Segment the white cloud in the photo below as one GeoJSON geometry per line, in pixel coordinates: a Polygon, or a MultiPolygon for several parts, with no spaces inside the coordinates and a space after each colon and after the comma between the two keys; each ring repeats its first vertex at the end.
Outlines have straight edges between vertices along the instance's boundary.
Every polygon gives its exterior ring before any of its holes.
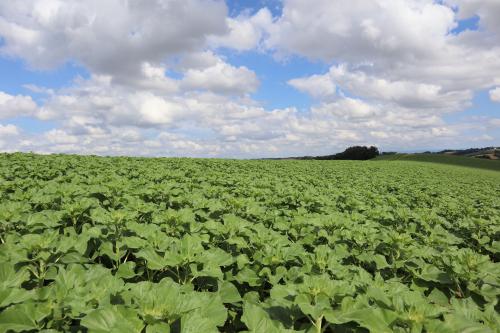
{"type": "Polygon", "coordinates": [[[422,109],[427,109],[431,108],[435,110],[450,111],[457,111],[468,105],[473,95],[471,90],[447,91],[441,86],[429,83],[423,83],[416,81],[402,80],[392,81],[383,77],[371,76],[360,70],[350,71],[345,64],[331,67],[328,73],[321,75],[314,75],[306,78],[294,79],[289,81],[290,84],[299,90],[306,92],[312,96],[325,98],[334,95],[336,85],[341,89],[361,97],[378,101],[392,102],[399,106],[422,109]]]}
{"type": "Polygon", "coordinates": [[[188,69],[185,73],[182,83],[183,88],[188,89],[204,89],[218,93],[230,93],[242,94],[254,92],[257,89],[259,82],[255,73],[244,66],[236,67],[230,65],[219,59],[214,65],[201,69],[188,69]]]}
{"type": "Polygon", "coordinates": [[[242,14],[234,18],[229,17],[226,19],[229,29],[228,34],[216,36],[210,36],[209,43],[214,47],[225,47],[238,50],[240,51],[249,50],[259,47],[261,42],[272,23],[272,16],[270,12],[267,8],[263,8],[250,17],[246,14],[242,14]]]}
{"type": "Polygon", "coordinates": [[[81,63],[95,73],[117,74],[124,75],[140,72],[142,62],[159,63],[167,56],[203,48],[207,36],[227,33],[226,18],[227,9],[224,2],[211,0],[131,1],[109,0],[105,1],[97,0],[82,1],[72,0],[31,0],[20,2],[0,2],[0,34],[5,42],[0,51],[6,55],[20,57],[27,60],[31,66],[39,68],[52,68],[66,61],[75,61],[81,63]]]}
{"type": "Polygon", "coordinates": [[[390,80],[382,77],[372,76],[368,75],[362,71],[350,71],[344,66],[333,66],[330,70],[329,75],[332,81],[336,83],[343,88],[357,95],[373,99],[393,102],[400,106],[407,107],[422,108],[420,109],[431,108],[455,111],[460,110],[472,97],[472,93],[470,90],[448,91],[442,86],[437,84],[418,82],[418,80],[390,80]]]}
{"type": "Polygon", "coordinates": [[[497,87],[497,88],[490,90],[489,93],[490,99],[494,102],[499,102],[500,104],[500,87],[497,87]]]}
{"type": "Polygon", "coordinates": [[[28,116],[33,114],[37,108],[36,104],[30,96],[18,95],[11,95],[4,92],[0,91],[0,119],[4,119],[19,116],[28,116]]]}
{"type": "Polygon", "coordinates": [[[289,81],[296,88],[313,96],[325,96],[324,89],[331,90],[334,85],[350,94],[371,100],[391,102],[398,107],[411,107],[417,109],[433,109],[437,111],[459,111],[469,106],[475,91],[500,85],[500,44],[488,42],[493,38],[498,38],[500,33],[493,18],[499,6],[497,1],[460,0],[444,3],[428,0],[397,0],[389,2],[382,0],[369,1],[357,0],[347,2],[322,0],[311,3],[298,0],[284,1],[283,13],[271,26],[265,44],[279,56],[292,54],[343,64],[332,66],[329,73],[314,75],[289,81]],[[468,17],[475,14],[479,15],[484,29],[479,31],[468,31],[457,35],[451,33],[459,18],[468,17]],[[461,6],[456,14],[448,5],[452,2],[461,6]]]}
{"type": "Polygon", "coordinates": [[[53,144],[75,144],[79,141],[77,136],[69,134],[65,131],[61,129],[52,129],[45,133],[44,135],[47,142],[53,144]]]}
{"type": "MultiPolygon", "coordinates": [[[[312,114],[330,115],[336,119],[355,120],[358,134],[366,130],[376,142],[388,144],[395,141],[402,145],[411,145],[409,140],[420,140],[423,145],[427,138],[436,138],[435,146],[439,140],[460,136],[464,142],[472,137],[466,135],[467,128],[447,125],[442,116],[446,113],[460,112],[471,106],[474,92],[500,85],[500,44],[492,42],[500,36],[499,31],[493,18],[498,8],[497,2],[473,0],[453,1],[461,7],[456,11],[448,6],[452,1],[445,3],[422,0],[370,1],[355,0],[348,3],[322,0],[315,1],[314,5],[297,0],[284,1],[283,14],[273,22],[265,43],[278,57],[296,55],[335,63],[328,72],[290,80],[288,84],[318,99],[317,105],[312,108],[312,114]],[[458,19],[467,18],[474,15],[480,16],[480,30],[451,33],[458,19]],[[338,95],[331,94],[334,86],[338,95]],[[351,98],[341,96],[356,96],[351,98]]],[[[492,90],[490,96],[495,100],[496,90],[492,90]]],[[[475,131],[486,131],[484,127],[479,126],[475,131]]]]}
{"type": "Polygon", "coordinates": [[[15,151],[19,149],[18,142],[19,137],[21,132],[19,128],[14,125],[10,124],[4,125],[0,124],[0,151],[7,152],[11,152],[15,151]]]}
{"type": "Polygon", "coordinates": [[[334,95],[336,91],[336,87],[334,83],[328,76],[322,75],[313,75],[309,77],[293,79],[288,81],[288,84],[292,86],[298,90],[307,93],[313,97],[320,98],[325,98],[334,95]]]}
{"type": "Polygon", "coordinates": [[[37,110],[40,117],[53,120],[60,126],[40,135],[25,133],[1,147],[26,151],[117,155],[216,156],[249,157],[327,154],[354,144],[376,144],[387,149],[395,146],[405,148],[455,144],[458,137],[463,137],[464,129],[447,125],[440,116],[429,113],[418,113],[415,109],[396,106],[382,102],[375,103],[339,95],[330,101],[318,103],[308,113],[292,108],[268,110],[246,97],[237,97],[200,91],[187,91],[183,93],[159,94],[152,91],[113,84],[109,77],[95,76],[87,80],[80,80],[72,87],[52,92],[43,106],[37,110]]]}
{"type": "Polygon", "coordinates": [[[195,69],[200,70],[214,66],[222,60],[222,59],[211,51],[207,50],[202,52],[191,52],[184,55],[176,65],[175,68],[180,71],[185,71],[191,69],[195,69]]]}
{"type": "Polygon", "coordinates": [[[179,85],[177,81],[167,76],[166,77],[167,67],[164,65],[155,65],[148,62],[142,62],[141,69],[138,75],[131,77],[114,76],[114,83],[125,85],[129,85],[137,88],[146,89],[161,93],[176,93],[179,89],[179,85]]]}
{"type": "Polygon", "coordinates": [[[364,102],[362,100],[350,98],[342,98],[335,102],[331,103],[323,104],[317,107],[313,107],[312,113],[316,115],[329,116],[335,116],[343,118],[347,120],[352,119],[368,118],[372,118],[381,113],[381,112],[377,107],[364,102]]]}
{"type": "Polygon", "coordinates": [[[63,89],[50,96],[42,107],[37,110],[37,117],[44,120],[63,120],[66,127],[77,132],[87,133],[92,132],[96,133],[110,126],[135,126],[145,128],[159,126],[174,126],[177,119],[190,114],[183,114],[183,105],[181,99],[174,95],[168,98],[147,89],[130,88],[126,86],[114,85],[109,77],[96,75],[87,80],[80,80],[75,87],[63,89]]]}
{"type": "Polygon", "coordinates": [[[135,123],[137,124],[154,125],[173,125],[176,118],[179,117],[182,110],[182,106],[175,102],[170,101],[150,93],[143,92],[132,95],[130,99],[132,110],[137,112],[138,117],[135,123]]]}
{"type": "Polygon", "coordinates": [[[455,27],[454,12],[449,8],[429,0],[397,0],[393,1],[377,0],[372,1],[354,0],[348,2],[324,0],[318,0],[313,2],[298,0],[289,0],[284,2],[283,13],[269,30],[269,37],[266,43],[268,47],[275,48],[283,52],[290,52],[330,61],[334,59],[344,61],[352,61],[356,62],[380,60],[389,61],[407,61],[418,57],[433,58],[444,47],[447,33],[455,27]]]}
{"type": "Polygon", "coordinates": [[[10,124],[4,125],[0,124],[0,138],[10,137],[14,136],[18,136],[20,134],[20,130],[14,125],[10,124]]]}
{"type": "Polygon", "coordinates": [[[484,35],[480,40],[484,43],[497,45],[500,40],[500,22],[498,19],[500,16],[500,2],[495,0],[445,0],[448,4],[458,9],[458,17],[461,19],[467,19],[477,15],[479,18],[480,33],[484,35]]]}

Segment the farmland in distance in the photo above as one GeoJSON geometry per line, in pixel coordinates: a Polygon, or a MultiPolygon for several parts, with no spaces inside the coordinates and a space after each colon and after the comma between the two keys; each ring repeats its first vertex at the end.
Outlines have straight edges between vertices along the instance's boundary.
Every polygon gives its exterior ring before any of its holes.
{"type": "Polygon", "coordinates": [[[441,164],[394,160],[364,161],[257,161],[40,155],[0,154],[0,332],[247,332],[361,333],[410,332],[499,332],[500,258],[500,171],[441,164]]]}

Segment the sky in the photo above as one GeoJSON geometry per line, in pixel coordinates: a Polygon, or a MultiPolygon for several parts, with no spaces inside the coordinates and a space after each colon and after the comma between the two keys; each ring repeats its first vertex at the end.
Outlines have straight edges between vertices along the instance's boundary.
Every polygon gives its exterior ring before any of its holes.
{"type": "Polygon", "coordinates": [[[242,158],[316,155],[336,153],[351,145],[376,145],[380,150],[405,152],[500,145],[500,1],[495,0],[168,0],[27,0],[0,2],[0,152],[69,153],[107,155],[242,158]]]}

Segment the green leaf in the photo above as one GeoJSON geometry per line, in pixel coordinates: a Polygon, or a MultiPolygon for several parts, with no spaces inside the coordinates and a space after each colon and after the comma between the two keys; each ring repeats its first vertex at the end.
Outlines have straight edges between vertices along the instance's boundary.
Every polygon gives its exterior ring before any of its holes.
{"type": "Polygon", "coordinates": [[[26,330],[42,329],[42,320],[50,313],[50,309],[33,303],[25,303],[23,304],[17,304],[9,307],[0,313],[0,333],[11,331],[18,332],[26,330]]]}
{"type": "Polygon", "coordinates": [[[200,256],[199,261],[200,262],[211,265],[218,266],[227,266],[232,264],[233,260],[232,256],[228,253],[218,248],[211,248],[211,249],[204,251],[202,255],[200,256]]]}
{"type": "Polygon", "coordinates": [[[129,279],[137,275],[134,270],[136,264],[133,262],[129,261],[120,265],[117,271],[115,276],[124,279],[129,279]]]}
{"type": "Polygon", "coordinates": [[[214,333],[218,333],[219,331],[212,320],[208,317],[204,317],[199,313],[195,312],[195,313],[186,315],[182,317],[181,322],[181,333],[197,333],[201,332],[214,333]]]}
{"type": "Polygon", "coordinates": [[[29,272],[25,269],[19,270],[21,271],[16,272],[12,264],[3,261],[0,265],[0,285],[7,287],[16,287],[21,285],[25,281],[29,278],[29,272]]]}
{"type": "Polygon", "coordinates": [[[146,333],[170,333],[170,326],[166,323],[160,323],[162,322],[158,323],[152,324],[147,325],[146,329],[146,333]]]}
{"type": "Polygon", "coordinates": [[[261,280],[255,271],[247,267],[246,267],[241,270],[238,273],[235,277],[240,282],[245,282],[249,284],[251,286],[259,286],[261,280]]]}
{"type": "Polygon", "coordinates": [[[500,241],[493,241],[491,245],[486,245],[485,248],[493,253],[497,254],[500,253],[500,241]]]}
{"type": "Polygon", "coordinates": [[[108,332],[115,333],[140,333],[144,326],[144,323],[137,317],[137,313],[134,311],[121,306],[108,306],[108,307],[96,309],[84,317],[81,321],[81,325],[89,329],[89,333],[104,333],[108,332]]]}
{"type": "Polygon", "coordinates": [[[333,323],[345,323],[351,321],[357,322],[360,326],[368,329],[372,332],[381,333],[392,333],[393,331],[390,326],[398,316],[391,311],[378,308],[364,308],[361,309],[349,311],[332,316],[329,312],[325,314],[325,319],[333,323]]]}
{"type": "Polygon", "coordinates": [[[140,250],[136,255],[137,257],[145,259],[147,262],[147,266],[149,269],[156,270],[160,270],[166,267],[167,265],[165,259],[157,254],[155,250],[151,248],[147,248],[140,250]]]}
{"type": "Polygon", "coordinates": [[[223,282],[219,282],[219,288],[218,292],[220,296],[223,303],[235,303],[241,301],[242,299],[239,293],[237,288],[230,282],[226,281],[221,281],[223,282]]]}
{"type": "Polygon", "coordinates": [[[33,293],[31,290],[27,290],[19,288],[11,287],[7,289],[0,289],[0,309],[14,303],[21,303],[33,297],[33,293]]]}
{"type": "Polygon", "coordinates": [[[269,333],[276,333],[281,332],[278,323],[269,318],[269,316],[266,311],[257,305],[251,303],[245,302],[243,308],[243,314],[241,318],[242,322],[248,327],[249,332],[262,333],[264,332],[269,333]]]}
{"type": "Polygon", "coordinates": [[[420,274],[417,276],[423,280],[428,281],[438,282],[444,284],[448,284],[452,283],[452,280],[448,274],[441,270],[436,267],[436,266],[427,264],[423,267],[420,274]]]}
{"type": "Polygon", "coordinates": [[[122,243],[126,245],[129,249],[140,249],[147,245],[147,241],[141,238],[135,236],[131,236],[129,237],[124,237],[121,242],[122,243]]]}
{"type": "Polygon", "coordinates": [[[448,306],[449,304],[449,300],[448,298],[443,292],[436,288],[434,288],[430,294],[428,296],[429,300],[435,303],[436,304],[443,306],[448,306]]]}
{"type": "MultiPolygon", "coordinates": [[[[201,303],[199,308],[195,311],[198,312],[203,316],[210,319],[214,326],[222,326],[227,318],[227,310],[220,298],[219,295],[215,295],[210,293],[204,293],[207,297],[208,300],[201,303]]],[[[192,297],[194,298],[198,295],[192,293],[192,297]]],[[[200,296],[197,297],[201,298],[200,296]]]]}
{"type": "Polygon", "coordinates": [[[378,254],[377,254],[373,256],[373,261],[374,261],[376,265],[378,270],[379,270],[386,268],[391,266],[387,263],[385,256],[378,254]]]}

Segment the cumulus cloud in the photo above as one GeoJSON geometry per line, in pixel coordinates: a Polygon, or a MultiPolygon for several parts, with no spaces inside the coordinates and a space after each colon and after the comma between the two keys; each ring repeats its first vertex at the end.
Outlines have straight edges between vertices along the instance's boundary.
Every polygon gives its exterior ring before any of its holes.
{"type": "Polygon", "coordinates": [[[473,95],[471,90],[446,91],[446,88],[437,84],[406,80],[396,80],[392,81],[382,76],[376,76],[370,75],[360,70],[351,71],[346,65],[340,65],[331,67],[328,73],[321,75],[314,75],[309,77],[290,80],[289,84],[301,91],[306,92],[312,96],[317,97],[325,97],[332,96],[335,92],[336,86],[355,95],[377,101],[392,102],[399,106],[426,109],[430,108],[435,110],[452,111],[457,111],[468,105],[473,95]]]}
{"type": "Polygon", "coordinates": [[[497,46],[500,39],[500,23],[498,19],[500,16],[500,2],[493,0],[446,0],[446,2],[457,10],[458,16],[461,19],[467,19],[475,16],[479,16],[479,23],[480,29],[479,34],[483,35],[481,39],[480,39],[482,43],[486,43],[492,45],[496,44],[497,46]]]}
{"type": "Polygon", "coordinates": [[[316,115],[329,116],[334,116],[343,118],[347,120],[354,119],[367,118],[371,118],[375,116],[381,112],[377,107],[364,102],[362,100],[350,98],[342,98],[335,102],[331,103],[325,103],[317,107],[313,107],[312,113],[316,115]]]}
{"type": "Polygon", "coordinates": [[[20,116],[29,116],[33,114],[37,108],[36,104],[30,96],[18,95],[11,95],[4,92],[0,91],[0,119],[3,119],[20,116]]]}
{"type": "Polygon", "coordinates": [[[390,101],[404,107],[431,108],[455,111],[460,109],[464,104],[472,98],[472,93],[470,90],[448,91],[443,86],[431,83],[419,82],[416,80],[392,80],[382,77],[372,76],[368,75],[362,71],[350,71],[344,66],[335,66],[330,69],[329,76],[333,81],[338,83],[341,87],[358,95],[379,100],[390,101]]]}
{"type": "Polygon", "coordinates": [[[292,86],[298,90],[306,93],[316,98],[325,98],[334,95],[336,91],[336,87],[334,82],[326,75],[311,75],[313,76],[303,78],[299,78],[293,79],[288,81],[288,84],[292,86]]]}
{"type": "Polygon", "coordinates": [[[209,37],[209,43],[215,47],[224,47],[234,49],[241,51],[250,50],[259,47],[269,28],[272,23],[272,16],[270,12],[267,8],[262,8],[253,15],[251,16],[245,13],[233,18],[229,17],[226,19],[227,25],[229,29],[227,33],[223,35],[217,35],[209,37]]]}
{"type": "MultiPolygon", "coordinates": [[[[497,2],[473,0],[436,2],[432,1],[356,1],[346,3],[331,1],[316,1],[314,6],[298,0],[291,0],[284,3],[283,14],[273,22],[266,44],[277,56],[298,55],[333,63],[328,72],[290,80],[289,85],[318,99],[317,105],[312,108],[313,113],[330,114],[348,119],[355,119],[360,128],[371,127],[370,135],[379,142],[399,141],[404,142],[403,138],[429,137],[441,138],[462,135],[465,141],[464,128],[446,125],[443,114],[461,112],[471,106],[474,92],[499,85],[500,71],[500,44],[491,42],[500,36],[496,20],[492,19],[498,8],[497,2]],[[460,19],[469,18],[478,15],[480,30],[474,31],[452,32],[460,19]],[[343,96],[354,96],[357,98],[339,98],[343,96]]],[[[496,90],[491,90],[490,97],[495,101],[496,90]]]]}
{"type": "Polygon", "coordinates": [[[265,44],[279,54],[296,54],[310,58],[344,64],[332,66],[329,74],[291,80],[291,84],[300,90],[321,95],[320,81],[324,87],[329,81],[355,95],[378,99],[391,100],[401,106],[439,107],[459,111],[468,105],[475,91],[497,85],[500,77],[500,44],[476,42],[488,40],[489,36],[499,36],[495,23],[487,21],[487,17],[494,17],[498,6],[496,2],[474,0],[441,2],[414,0],[398,0],[389,2],[380,0],[370,1],[355,0],[347,2],[319,0],[312,5],[307,1],[289,0],[284,3],[283,14],[270,26],[270,32],[265,44]],[[478,14],[486,30],[468,31],[458,35],[450,32],[457,26],[457,19],[478,14]],[[452,2],[459,6],[458,10],[450,6],[452,2]]]}
{"type": "Polygon", "coordinates": [[[16,125],[8,124],[4,125],[0,124],[0,150],[6,152],[15,151],[19,149],[18,143],[18,139],[21,133],[20,129],[16,125]]]}
{"type": "Polygon", "coordinates": [[[0,49],[3,54],[24,58],[32,66],[38,68],[52,68],[68,61],[75,61],[81,63],[93,72],[107,74],[135,73],[139,71],[143,62],[159,63],[167,56],[189,51],[198,50],[204,46],[207,36],[227,33],[226,20],[227,8],[223,2],[214,0],[130,1],[110,0],[106,1],[94,0],[87,1],[67,0],[30,0],[21,2],[0,2],[0,34],[4,40],[4,44],[0,49]]]}
{"type": "Polygon", "coordinates": [[[204,89],[218,93],[231,93],[242,94],[254,92],[257,88],[259,84],[258,78],[255,73],[244,66],[237,67],[230,65],[219,59],[218,59],[215,64],[205,68],[188,69],[185,73],[181,84],[186,89],[204,89]]]}
{"type": "Polygon", "coordinates": [[[15,136],[19,135],[20,132],[18,128],[14,125],[10,124],[4,125],[0,124],[0,138],[8,137],[11,136],[15,136]]]}
{"type": "Polygon", "coordinates": [[[166,75],[168,68],[164,65],[157,65],[147,62],[143,62],[140,68],[140,72],[131,77],[118,74],[114,76],[108,76],[115,84],[131,86],[137,89],[145,89],[161,93],[176,93],[179,89],[179,84],[176,80],[171,78],[166,75]]]}
{"type": "Polygon", "coordinates": [[[107,86],[106,81],[95,79],[88,82],[83,86],[55,94],[44,108],[54,108],[53,119],[63,126],[38,136],[29,136],[9,146],[16,150],[117,155],[219,156],[252,157],[298,155],[306,153],[326,154],[352,144],[377,144],[388,148],[396,142],[410,148],[428,144],[453,142],[462,131],[446,125],[440,117],[430,115],[422,116],[408,109],[388,110],[354,98],[339,97],[336,101],[313,107],[310,113],[303,113],[294,108],[267,110],[248,100],[235,100],[228,96],[199,92],[187,94],[172,101],[167,97],[145,93],[127,94],[113,86],[107,86]],[[99,97],[86,93],[89,91],[100,91],[99,97]]]}
{"type": "Polygon", "coordinates": [[[290,52],[328,61],[332,59],[357,62],[378,60],[389,61],[406,61],[419,57],[431,58],[436,56],[445,45],[447,33],[455,27],[454,14],[451,8],[428,0],[397,0],[393,1],[377,0],[372,1],[356,0],[345,2],[341,1],[319,0],[312,2],[297,0],[289,0],[284,2],[283,13],[270,28],[269,37],[266,42],[267,46],[285,52],[290,52]]]}
{"type": "Polygon", "coordinates": [[[39,117],[56,121],[62,125],[39,136],[32,135],[18,141],[17,149],[50,152],[75,152],[99,154],[131,154],[185,156],[222,156],[249,157],[304,154],[304,150],[316,154],[325,154],[352,144],[383,144],[387,146],[396,141],[409,147],[427,142],[451,141],[461,131],[447,126],[439,116],[419,114],[408,108],[391,109],[355,98],[338,96],[332,101],[319,104],[306,113],[293,108],[267,110],[250,99],[202,91],[191,91],[181,94],[164,95],[115,85],[106,77],[95,76],[87,80],[83,80],[76,86],[55,91],[37,111],[39,117]]]}
{"type": "Polygon", "coordinates": [[[44,105],[37,110],[36,117],[45,120],[57,120],[64,121],[66,128],[81,132],[99,132],[98,128],[104,130],[109,126],[135,126],[145,128],[159,126],[173,126],[179,118],[190,115],[183,113],[183,104],[181,98],[173,96],[168,98],[149,90],[133,88],[113,84],[110,77],[96,75],[87,80],[81,80],[76,86],[63,89],[48,97],[44,105]]]}

